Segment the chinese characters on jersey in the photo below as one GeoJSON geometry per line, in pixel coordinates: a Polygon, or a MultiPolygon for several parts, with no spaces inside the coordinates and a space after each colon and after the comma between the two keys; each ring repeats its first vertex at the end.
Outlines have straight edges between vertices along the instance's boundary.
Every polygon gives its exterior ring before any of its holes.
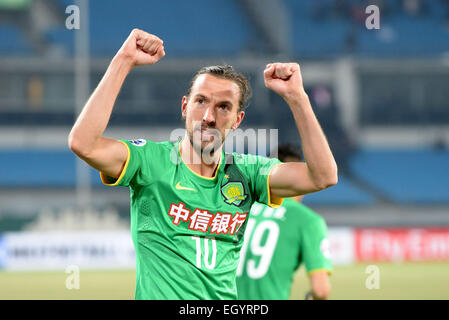
{"type": "Polygon", "coordinates": [[[246,220],[247,214],[245,213],[235,213],[233,217],[231,213],[222,213],[218,212],[214,214],[211,213],[207,210],[196,209],[192,212],[186,208],[184,203],[180,202],[179,204],[171,204],[168,214],[169,216],[173,217],[172,224],[179,225],[180,221],[189,222],[188,228],[191,230],[200,231],[207,234],[208,230],[213,234],[225,234],[234,235],[240,228],[246,220]]]}

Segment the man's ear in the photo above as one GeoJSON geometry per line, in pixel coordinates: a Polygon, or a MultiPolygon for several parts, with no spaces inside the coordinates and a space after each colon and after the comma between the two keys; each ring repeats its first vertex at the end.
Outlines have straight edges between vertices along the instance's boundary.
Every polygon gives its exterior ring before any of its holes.
{"type": "Polygon", "coordinates": [[[184,97],[183,95],[181,108],[182,114],[182,119],[186,119],[187,107],[188,99],[185,95],[184,97]]]}
{"type": "Polygon", "coordinates": [[[237,119],[233,126],[232,127],[233,130],[237,129],[240,125],[243,120],[244,116],[245,116],[245,112],[243,111],[238,111],[237,118],[237,119]]]}

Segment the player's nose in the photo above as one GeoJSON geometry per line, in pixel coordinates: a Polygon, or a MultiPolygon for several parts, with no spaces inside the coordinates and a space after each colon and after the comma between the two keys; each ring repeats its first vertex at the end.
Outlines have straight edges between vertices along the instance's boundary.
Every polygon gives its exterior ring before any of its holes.
{"type": "Polygon", "coordinates": [[[215,124],[215,110],[213,106],[212,105],[206,109],[204,114],[203,115],[203,122],[207,123],[208,125],[211,124],[215,124]]]}

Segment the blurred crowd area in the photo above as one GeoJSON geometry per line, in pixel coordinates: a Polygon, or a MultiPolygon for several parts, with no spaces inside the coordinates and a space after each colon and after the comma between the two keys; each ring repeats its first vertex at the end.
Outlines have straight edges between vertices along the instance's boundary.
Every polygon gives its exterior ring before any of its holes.
{"type": "MultiPolygon", "coordinates": [[[[449,38],[449,1],[445,0],[322,0],[306,1],[238,0],[148,1],[96,0],[92,1],[50,0],[0,0],[0,204],[0,230],[20,227],[11,217],[23,216],[25,222],[47,228],[29,217],[49,210],[60,211],[77,206],[77,193],[80,188],[79,173],[75,158],[66,145],[67,135],[81,107],[76,85],[77,34],[88,28],[89,74],[85,80],[91,93],[99,82],[110,60],[134,26],[155,34],[164,40],[166,56],[158,65],[137,69],[129,76],[118,98],[109,128],[111,135],[118,138],[168,140],[171,130],[183,127],[180,112],[180,102],[195,71],[203,65],[229,63],[247,75],[253,88],[253,95],[242,129],[278,128],[278,142],[300,145],[299,136],[289,109],[281,99],[263,86],[263,68],[271,61],[297,61],[301,64],[306,90],[335,155],[340,169],[339,185],[305,198],[305,203],[328,215],[330,224],[362,224],[372,208],[382,208],[377,224],[383,224],[382,215],[399,214],[397,220],[387,220],[396,225],[419,224],[437,225],[449,224],[449,38]],[[67,20],[73,12],[66,10],[68,6],[85,4],[89,10],[80,10],[81,30],[67,29],[67,20]],[[370,30],[365,26],[368,5],[378,6],[380,15],[380,28],[370,30]],[[361,219],[344,218],[344,214],[352,212],[361,219]]],[[[101,211],[106,205],[114,207],[114,214],[126,217],[129,209],[127,190],[111,191],[102,186],[96,172],[90,169],[88,181],[93,195],[90,201],[101,211]]]]}

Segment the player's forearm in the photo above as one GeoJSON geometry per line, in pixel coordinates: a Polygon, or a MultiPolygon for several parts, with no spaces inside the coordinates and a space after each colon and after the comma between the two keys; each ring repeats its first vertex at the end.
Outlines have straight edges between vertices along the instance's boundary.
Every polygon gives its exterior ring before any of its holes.
{"type": "Polygon", "coordinates": [[[328,272],[326,271],[320,271],[313,273],[310,277],[310,283],[311,287],[310,296],[313,300],[325,300],[329,299],[331,292],[331,285],[329,279],[328,272]]]}
{"type": "Polygon", "coordinates": [[[284,98],[291,109],[301,138],[304,156],[306,161],[309,174],[314,183],[318,189],[323,189],[336,184],[338,180],[336,163],[324,133],[314,113],[307,95],[302,89],[300,93],[284,98]]]}
{"type": "Polygon", "coordinates": [[[69,146],[76,154],[87,156],[93,150],[106,129],[117,97],[124,82],[132,67],[132,63],[126,58],[117,55],[110,64],[105,74],[97,87],[87,102],[72,129],[69,136],[69,146]]]}

